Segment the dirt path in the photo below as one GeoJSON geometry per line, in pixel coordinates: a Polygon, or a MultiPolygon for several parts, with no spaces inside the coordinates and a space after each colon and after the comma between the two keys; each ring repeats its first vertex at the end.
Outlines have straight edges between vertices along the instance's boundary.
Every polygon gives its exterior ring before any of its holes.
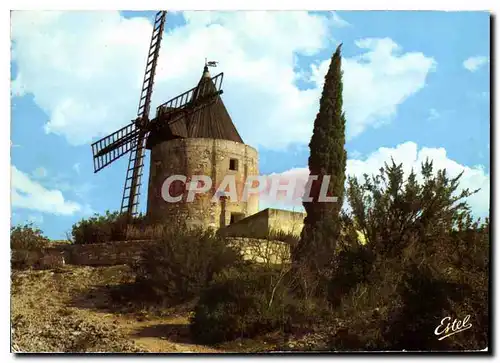
{"type": "Polygon", "coordinates": [[[109,323],[118,321],[118,326],[121,332],[137,345],[150,352],[161,353],[168,352],[191,353],[218,353],[223,352],[213,348],[193,343],[189,335],[189,322],[187,316],[177,316],[162,318],[154,318],[142,321],[130,316],[117,316],[113,314],[103,313],[92,311],[85,314],[91,314],[100,319],[109,323]]]}
{"type": "MultiPolygon", "coordinates": [[[[195,344],[190,340],[187,312],[161,318],[153,316],[141,317],[130,314],[108,312],[103,308],[111,301],[106,292],[106,286],[122,282],[128,278],[126,267],[92,268],[88,267],[66,266],[62,271],[27,271],[19,273],[15,272],[12,277],[12,320],[23,322],[16,325],[17,334],[14,334],[14,344],[24,347],[23,351],[54,351],[68,349],[59,341],[83,335],[74,325],[83,326],[83,333],[90,335],[87,340],[91,339],[93,335],[100,336],[109,331],[115,334],[108,339],[111,341],[124,340],[124,346],[133,345],[140,351],[160,353],[175,352],[217,353],[222,351],[209,347],[195,344]],[[90,331],[88,327],[95,329],[90,331]]],[[[84,343],[91,348],[105,341],[103,338],[95,338],[99,343],[84,343]]],[[[75,343],[69,347],[81,347],[75,343]]]]}

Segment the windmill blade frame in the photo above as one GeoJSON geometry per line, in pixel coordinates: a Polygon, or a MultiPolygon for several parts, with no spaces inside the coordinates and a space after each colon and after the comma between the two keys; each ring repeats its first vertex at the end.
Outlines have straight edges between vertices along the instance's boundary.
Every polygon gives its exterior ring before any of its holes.
{"type": "Polygon", "coordinates": [[[138,136],[138,130],[135,124],[131,123],[115,132],[93,143],[92,146],[94,166],[94,173],[98,172],[130,151],[133,145],[132,143],[138,136]]]}
{"type": "Polygon", "coordinates": [[[137,112],[137,118],[131,123],[92,144],[94,171],[96,173],[129,152],[129,157],[120,211],[130,218],[138,214],[140,191],[144,166],[145,152],[147,140],[153,135],[153,139],[163,132],[162,128],[173,124],[184,119],[185,125],[189,125],[198,112],[217,101],[222,93],[223,72],[213,77],[209,75],[207,65],[205,65],[204,78],[193,88],[177,96],[157,107],[156,116],[152,121],[149,117],[156,70],[167,11],[157,11],[155,18],[145,70],[137,112]]]}
{"type": "MultiPolygon", "coordinates": [[[[157,107],[157,114],[164,108],[171,108],[176,110],[187,107],[191,104],[193,96],[197,89],[199,89],[199,85],[198,85],[183,93],[182,93],[158,106],[157,107]]],[[[214,84],[216,91],[222,93],[222,85],[224,73],[220,71],[220,73],[212,77],[204,83],[208,85],[210,80],[214,84]]],[[[210,95],[215,95],[214,93],[210,95]]]]}
{"type": "MultiPolygon", "coordinates": [[[[216,97],[223,93],[222,86],[224,73],[222,72],[210,78],[215,87],[215,92],[206,93],[202,88],[201,92],[202,96],[194,93],[200,89],[198,85],[169,100],[158,106],[156,110],[159,120],[154,120],[145,126],[146,132],[144,136],[146,139],[147,133],[154,129],[158,130],[179,121],[183,118],[191,116],[205,107],[216,101],[216,97]]],[[[133,122],[128,125],[97,141],[91,144],[92,148],[94,161],[94,173],[98,172],[130,151],[136,145],[135,143],[139,137],[140,129],[137,125],[137,122],[133,122]]]]}
{"type": "MultiPolygon", "coordinates": [[[[184,109],[196,106],[196,103],[201,103],[204,101],[217,96],[223,93],[222,89],[223,75],[224,77],[223,71],[215,76],[211,77],[210,80],[215,86],[215,92],[205,93],[203,88],[201,94],[202,92],[203,97],[199,97],[199,85],[198,85],[158,106],[156,110],[158,115],[163,114],[165,118],[170,114],[182,111],[184,109]]],[[[205,85],[209,85],[209,79],[203,84],[205,85]]]]}
{"type": "Polygon", "coordinates": [[[193,116],[197,113],[201,111],[206,107],[210,106],[212,103],[217,102],[216,96],[221,94],[224,92],[221,90],[217,92],[203,98],[203,101],[199,101],[195,103],[188,108],[184,108],[179,110],[169,112],[166,114],[166,118],[160,118],[159,120],[155,120],[151,123],[150,128],[151,131],[160,131],[162,128],[167,127],[183,119],[188,118],[193,116]]]}
{"type": "Polygon", "coordinates": [[[157,64],[166,17],[166,11],[160,11],[156,13],[147,60],[145,72],[138,109],[138,119],[141,125],[137,139],[132,145],[130,153],[123,193],[121,207],[121,213],[127,213],[129,218],[138,215],[138,210],[141,183],[144,165],[146,134],[148,132],[142,127],[146,127],[149,123],[149,116],[151,99],[152,95],[157,64]]]}

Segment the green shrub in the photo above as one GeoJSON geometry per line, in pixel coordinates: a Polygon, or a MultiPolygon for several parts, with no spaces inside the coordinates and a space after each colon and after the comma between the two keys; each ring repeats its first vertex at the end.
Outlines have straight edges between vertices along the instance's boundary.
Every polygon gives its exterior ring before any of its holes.
{"type": "Polygon", "coordinates": [[[31,223],[14,226],[11,227],[10,245],[11,243],[11,264],[13,269],[24,269],[34,267],[42,257],[41,249],[48,246],[50,240],[44,236],[42,231],[31,223]]]}
{"type": "Polygon", "coordinates": [[[10,241],[12,250],[33,250],[42,248],[46,247],[50,241],[48,238],[43,235],[43,231],[36,227],[32,223],[28,223],[23,225],[12,226],[10,232],[10,241]]]}
{"type": "Polygon", "coordinates": [[[274,271],[248,267],[244,269],[236,269],[228,270],[219,275],[215,281],[206,289],[202,293],[192,318],[190,327],[192,335],[198,342],[205,344],[212,344],[235,339],[241,337],[250,337],[289,325],[288,317],[283,310],[283,301],[284,295],[283,284],[279,285],[279,290],[275,292],[273,301],[270,305],[272,285],[277,282],[278,274],[274,271]]]}
{"type": "Polygon", "coordinates": [[[270,332],[278,332],[283,339],[294,332],[301,332],[313,329],[320,323],[327,324],[330,320],[329,311],[326,305],[315,299],[301,299],[294,295],[290,287],[289,274],[279,266],[250,265],[243,268],[235,268],[226,270],[219,274],[212,284],[203,291],[190,322],[190,328],[193,338],[201,344],[214,344],[233,340],[239,338],[250,338],[270,332]]]}
{"type": "Polygon", "coordinates": [[[459,183],[460,176],[450,179],[443,170],[433,173],[432,163],[426,161],[422,166],[423,182],[418,182],[416,174],[412,172],[405,181],[402,166],[393,163],[381,169],[379,175],[372,177],[366,176],[363,184],[355,178],[349,178],[348,198],[352,209],[350,231],[343,236],[348,240],[355,230],[361,230],[368,242],[361,247],[353,238],[343,245],[340,252],[334,257],[335,273],[330,282],[330,300],[335,307],[334,314],[342,320],[344,326],[332,335],[331,350],[474,350],[486,348],[488,341],[488,290],[489,220],[482,224],[473,220],[465,199],[474,193],[467,190],[460,192],[459,183]],[[440,341],[434,334],[434,330],[443,318],[462,319],[467,315],[471,315],[472,328],[440,341]]]}
{"type": "Polygon", "coordinates": [[[165,227],[161,240],[144,250],[142,258],[134,267],[137,285],[141,285],[142,297],[146,297],[159,301],[168,301],[174,303],[185,301],[193,298],[199,295],[200,291],[210,283],[215,275],[226,268],[243,263],[241,256],[239,251],[227,245],[225,240],[210,230],[175,228],[170,229],[165,227]]]}
{"type": "Polygon", "coordinates": [[[141,215],[129,221],[128,222],[127,215],[119,212],[112,212],[106,211],[105,215],[100,215],[96,213],[94,216],[87,219],[83,219],[72,226],[72,235],[73,243],[78,244],[85,244],[104,243],[112,241],[122,241],[127,239],[127,230],[129,226],[134,226],[137,230],[137,226],[142,226],[146,224],[146,220],[144,216],[141,215]]]}
{"type": "Polygon", "coordinates": [[[36,267],[43,255],[40,250],[13,250],[11,253],[11,267],[16,270],[21,269],[27,269],[31,268],[36,267]]]}
{"type": "Polygon", "coordinates": [[[361,283],[367,282],[374,261],[374,256],[368,247],[361,245],[357,245],[350,248],[343,248],[335,257],[333,264],[333,275],[329,283],[328,290],[328,296],[330,303],[334,306],[338,306],[340,303],[341,297],[347,294],[356,286],[361,283]]]}
{"type": "Polygon", "coordinates": [[[268,239],[272,241],[280,241],[288,243],[289,245],[293,247],[297,245],[300,239],[300,235],[289,232],[285,232],[281,230],[272,230],[269,234],[268,239]]]}

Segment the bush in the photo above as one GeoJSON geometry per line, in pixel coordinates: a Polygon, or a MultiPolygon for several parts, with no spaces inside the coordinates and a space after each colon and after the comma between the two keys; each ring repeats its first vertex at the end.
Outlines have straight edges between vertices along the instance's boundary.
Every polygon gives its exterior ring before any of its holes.
{"type": "Polygon", "coordinates": [[[26,269],[35,267],[42,257],[43,255],[40,250],[13,250],[11,253],[11,265],[12,269],[26,269]]]}
{"type": "Polygon", "coordinates": [[[134,267],[137,285],[141,285],[144,296],[159,302],[167,301],[173,303],[183,302],[199,295],[200,291],[210,283],[215,275],[226,268],[243,263],[241,256],[239,251],[228,246],[225,240],[210,230],[206,231],[199,229],[188,230],[184,228],[167,229],[165,226],[161,240],[145,250],[141,259],[134,267]]]}
{"type": "Polygon", "coordinates": [[[22,225],[12,226],[10,232],[11,250],[34,250],[46,247],[50,241],[48,238],[43,235],[43,231],[36,227],[31,223],[22,225]]]}
{"type": "Polygon", "coordinates": [[[150,224],[137,222],[134,224],[128,224],[126,232],[126,240],[156,240],[162,237],[165,226],[160,224],[150,224]]]}
{"type": "Polygon", "coordinates": [[[131,221],[128,221],[126,214],[106,211],[105,215],[100,215],[96,213],[94,216],[87,219],[83,219],[72,226],[72,235],[73,243],[78,244],[85,244],[104,243],[112,241],[121,241],[128,240],[127,231],[130,227],[134,228],[134,239],[142,239],[137,237],[141,235],[137,231],[141,227],[146,225],[146,221],[145,216],[141,215],[132,219],[131,221]]]}
{"type": "Polygon", "coordinates": [[[380,175],[370,178],[365,175],[365,183],[360,183],[354,178],[350,178],[347,196],[352,209],[351,219],[344,237],[347,241],[334,258],[335,272],[330,284],[330,300],[335,307],[335,315],[343,319],[346,326],[332,335],[331,348],[335,350],[375,349],[392,350],[474,350],[486,348],[488,340],[488,286],[489,220],[482,224],[472,218],[465,198],[473,194],[467,190],[459,192],[459,177],[449,178],[444,170],[432,174],[432,163],[426,161],[422,166],[423,183],[418,183],[414,172],[404,181],[402,167],[394,163],[381,169],[380,175]],[[440,341],[433,333],[444,317],[463,320],[466,315],[471,315],[472,328],[440,341]],[[354,230],[361,230],[368,242],[361,247],[352,237],[354,230]]]}
{"type": "Polygon", "coordinates": [[[374,262],[374,256],[369,247],[361,245],[356,245],[349,248],[343,248],[336,256],[333,263],[333,276],[329,282],[328,291],[329,302],[335,307],[340,304],[341,297],[346,295],[355,287],[361,283],[367,282],[374,262]]]}
{"type": "Polygon", "coordinates": [[[33,224],[29,223],[24,225],[12,226],[11,229],[11,261],[13,269],[24,269],[37,266],[43,256],[41,249],[47,247],[50,241],[48,238],[43,235],[43,231],[33,225],[33,224]]]}
{"type": "Polygon", "coordinates": [[[328,306],[321,301],[314,299],[306,299],[298,298],[293,292],[290,270],[277,265],[273,266],[267,265],[254,264],[243,267],[228,269],[219,274],[210,286],[203,291],[191,319],[190,329],[194,339],[203,344],[214,344],[241,338],[250,338],[270,332],[278,332],[284,340],[288,335],[313,329],[320,323],[328,325],[330,318],[328,306]]]}
{"type": "Polygon", "coordinates": [[[298,243],[300,239],[300,235],[289,232],[285,232],[281,230],[272,230],[267,238],[272,241],[280,241],[288,243],[291,247],[295,247],[298,243]]]}
{"type": "Polygon", "coordinates": [[[285,295],[284,284],[280,284],[271,303],[272,285],[278,283],[278,271],[260,269],[256,267],[249,267],[245,269],[234,269],[226,271],[218,276],[216,280],[203,292],[197,305],[190,325],[192,336],[199,342],[203,344],[212,344],[231,340],[242,337],[250,337],[280,328],[287,329],[290,323],[288,316],[283,309],[285,295]]]}

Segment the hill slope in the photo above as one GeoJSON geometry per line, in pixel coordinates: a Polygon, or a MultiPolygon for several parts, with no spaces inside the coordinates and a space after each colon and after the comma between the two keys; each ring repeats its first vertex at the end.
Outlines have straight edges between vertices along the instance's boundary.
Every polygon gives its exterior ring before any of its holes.
{"type": "Polygon", "coordinates": [[[12,350],[19,352],[206,352],[218,352],[212,348],[193,344],[189,341],[188,312],[174,313],[168,316],[158,317],[143,311],[137,312],[127,311],[126,306],[120,312],[113,308],[109,292],[111,286],[131,281],[133,276],[128,266],[95,267],[66,266],[62,269],[37,271],[33,270],[21,271],[13,271],[11,277],[11,300],[12,350]]]}

